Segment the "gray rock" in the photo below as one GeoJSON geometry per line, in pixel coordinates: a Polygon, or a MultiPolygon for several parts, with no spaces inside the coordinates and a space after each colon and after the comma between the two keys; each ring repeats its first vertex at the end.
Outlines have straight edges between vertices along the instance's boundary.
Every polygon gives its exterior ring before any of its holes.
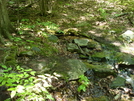
{"type": "Polygon", "coordinates": [[[78,46],[76,44],[70,43],[67,45],[67,50],[71,52],[78,52],[79,50],[78,46]]]}
{"type": "Polygon", "coordinates": [[[38,74],[51,73],[49,74],[55,73],[59,74],[61,78],[68,80],[77,79],[79,78],[79,76],[84,74],[84,72],[88,70],[86,66],[81,60],[75,59],[67,59],[69,58],[59,56],[59,57],[57,56],[55,57],[50,57],[46,59],[43,61],[38,61],[34,62],[36,61],[29,62],[29,68],[30,66],[33,70],[37,71],[38,74]]]}
{"type": "Polygon", "coordinates": [[[51,64],[46,62],[47,61],[30,61],[28,64],[29,67],[34,70],[37,71],[38,74],[41,74],[51,69],[50,68],[48,65],[51,64]]]}
{"type": "Polygon", "coordinates": [[[62,78],[69,80],[76,79],[78,79],[80,75],[83,75],[85,71],[89,70],[87,69],[85,64],[80,60],[76,59],[64,59],[66,60],[62,59],[63,60],[58,63],[57,64],[55,67],[56,68],[53,68],[54,71],[62,76],[62,78]]]}
{"type": "Polygon", "coordinates": [[[89,40],[87,47],[90,48],[101,48],[101,46],[98,42],[91,39],[87,39],[89,40]]]}
{"type": "Polygon", "coordinates": [[[87,46],[89,41],[90,40],[85,38],[81,38],[79,39],[74,39],[74,43],[75,43],[80,46],[87,46]]]}
{"type": "Polygon", "coordinates": [[[81,60],[73,59],[69,59],[67,62],[70,68],[70,70],[66,73],[69,75],[69,79],[75,79],[79,78],[79,76],[84,74],[84,72],[88,70],[86,67],[86,66],[81,60]]]}
{"type": "Polygon", "coordinates": [[[106,57],[110,57],[108,55],[110,54],[106,54],[103,50],[102,52],[95,52],[95,53],[91,55],[91,58],[95,61],[106,62],[106,60],[107,62],[106,57]]]}
{"type": "Polygon", "coordinates": [[[121,35],[124,39],[124,40],[128,42],[128,43],[133,41],[134,39],[134,32],[130,30],[128,30],[121,35]]]}
{"type": "Polygon", "coordinates": [[[56,43],[58,41],[58,37],[54,35],[49,35],[48,38],[49,41],[56,43]]]}
{"type": "Polygon", "coordinates": [[[117,76],[116,75],[115,71],[111,69],[113,67],[111,65],[107,64],[96,64],[98,63],[94,64],[90,64],[85,62],[85,63],[87,66],[87,68],[92,69],[94,73],[94,76],[96,76],[100,78],[104,78],[111,75],[113,76],[117,76]]]}
{"type": "Polygon", "coordinates": [[[111,88],[124,87],[125,85],[125,81],[127,81],[123,78],[118,76],[118,77],[115,78],[110,85],[111,88]]]}
{"type": "Polygon", "coordinates": [[[134,59],[133,55],[125,53],[119,52],[118,51],[115,55],[115,57],[118,61],[119,62],[123,64],[130,65],[134,65],[134,59]]]}

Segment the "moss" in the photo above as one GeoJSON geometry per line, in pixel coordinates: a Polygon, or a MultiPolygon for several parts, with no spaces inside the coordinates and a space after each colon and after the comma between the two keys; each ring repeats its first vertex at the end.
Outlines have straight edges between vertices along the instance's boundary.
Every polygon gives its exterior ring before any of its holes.
{"type": "Polygon", "coordinates": [[[86,98],[86,101],[109,101],[107,97],[105,96],[99,96],[101,97],[94,98],[92,97],[86,98]]]}
{"type": "Polygon", "coordinates": [[[39,54],[46,56],[50,56],[54,54],[58,53],[58,49],[48,42],[49,43],[44,43],[43,47],[41,48],[41,52],[39,54]]]}

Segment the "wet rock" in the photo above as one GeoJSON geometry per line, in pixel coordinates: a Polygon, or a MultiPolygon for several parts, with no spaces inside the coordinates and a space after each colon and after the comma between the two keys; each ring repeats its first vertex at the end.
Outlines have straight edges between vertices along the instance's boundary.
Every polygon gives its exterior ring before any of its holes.
{"type": "Polygon", "coordinates": [[[128,75],[128,71],[127,71],[122,70],[118,72],[120,72],[118,75],[126,80],[126,82],[125,83],[129,85],[131,85],[133,92],[134,90],[134,80],[132,75],[128,75]]]}
{"type": "Polygon", "coordinates": [[[90,70],[91,69],[87,70],[84,74],[88,79],[93,81],[94,79],[94,73],[92,69],[90,70]]]}
{"type": "Polygon", "coordinates": [[[128,75],[134,75],[134,64],[126,65],[128,64],[119,64],[118,67],[118,69],[122,71],[126,71],[128,75]]]}
{"type": "Polygon", "coordinates": [[[126,80],[124,78],[117,76],[112,82],[110,85],[111,88],[124,87],[125,86],[125,82],[126,80]]]}

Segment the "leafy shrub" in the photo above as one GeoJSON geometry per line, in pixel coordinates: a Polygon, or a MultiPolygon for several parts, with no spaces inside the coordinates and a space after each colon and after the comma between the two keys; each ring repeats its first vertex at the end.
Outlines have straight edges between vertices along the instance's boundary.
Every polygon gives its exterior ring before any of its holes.
{"type": "MultiPolygon", "coordinates": [[[[31,69],[26,69],[22,68],[19,66],[16,67],[15,70],[15,72],[12,67],[8,67],[4,65],[0,64],[3,69],[1,69],[0,76],[0,86],[6,86],[11,93],[10,92],[11,99],[15,99],[15,101],[32,101],[30,100],[35,101],[35,100],[44,101],[44,99],[51,99],[53,100],[52,96],[51,96],[47,90],[48,87],[51,87],[46,80],[47,77],[43,75],[44,76],[39,75],[38,74],[36,78],[35,76],[36,72],[31,69]]],[[[9,99],[7,99],[7,101],[11,100],[9,99]]]]}

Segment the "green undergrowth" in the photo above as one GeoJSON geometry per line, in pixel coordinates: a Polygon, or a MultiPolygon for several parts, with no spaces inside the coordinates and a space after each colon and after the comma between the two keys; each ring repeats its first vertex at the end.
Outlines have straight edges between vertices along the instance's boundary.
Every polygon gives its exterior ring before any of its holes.
{"type": "Polygon", "coordinates": [[[53,35],[52,37],[50,32],[44,31],[46,27],[47,29],[53,30],[57,29],[58,25],[55,24],[51,22],[44,22],[40,23],[36,21],[35,24],[31,25],[28,19],[23,19],[22,22],[18,28],[19,33],[19,37],[18,35],[14,35],[12,39],[14,41],[12,42],[7,42],[6,46],[11,48],[7,51],[6,50],[5,56],[3,60],[3,63],[7,65],[11,65],[16,64],[17,57],[31,57],[42,56],[46,57],[49,56],[53,55],[52,56],[58,53],[57,42],[58,42],[58,38],[54,36],[53,38],[53,35]],[[40,29],[39,27],[40,25],[40,29]],[[44,30],[43,28],[44,26],[44,30]],[[34,28],[36,29],[33,29],[34,28]]]}
{"type": "Polygon", "coordinates": [[[49,78],[48,75],[50,76],[49,74],[45,75],[46,74],[42,75],[37,73],[31,69],[29,68],[23,68],[20,66],[17,65],[22,62],[23,58],[25,60],[27,57],[30,61],[30,59],[36,59],[36,57],[48,57],[56,55],[59,52],[57,46],[58,38],[52,37],[48,37],[51,36],[51,32],[46,31],[46,29],[52,30],[53,31],[57,30],[58,27],[59,26],[51,22],[45,22],[39,23],[42,21],[38,20],[34,23],[36,24],[30,24],[32,23],[28,20],[30,19],[23,19],[21,24],[18,27],[19,35],[14,35],[12,39],[14,41],[12,42],[8,42],[4,45],[9,48],[7,49],[9,50],[4,50],[4,55],[0,65],[0,86],[6,86],[11,98],[6,100],[7,101],[11,101],[11,99],[15,100],[16,101],[29,101],[33,100],[33,101],[37,100],[37,99],[41,101],[49,99],[53,100],[52,96],[51,95],[48,91],[48,90],[51,86],[52,89],[52,85],[48,83],[46,79],[49,78]],[[18,60],[19,57],[22,60],[18,60]]]}
{"type": "Polygon", "coordinates": [[[18,62],[21,62],[21,60],[18,61],[18,57],[22,58],[20,59],[26,58],[33,59],[39,56],[46,57],[53,56],[57,54],[58,52],[58,48],[56,47],[57,41],[55,42],[51,42],[48,37],[51,34],[49,33],[41,30],[43,30],[42,28],[38,29],[40,25],[41,26],[48,26],[47,28],[54,30],[57,28],[57,25],[50,22],[37,23],[36,21],[37,26],[35,25],[30,25],[28,22],[30,21],[27,19],[23,19],[23,20],[18,29],[19,33],[19,35],[14,35],[12,39],[14,41],[12,42],[8,42],[4,45],[9,48],[8,50],[4,50],[4,55],[0,65],[0,86],[6,86],[11,98],[6,100],[7,101],[11,101],[11,99],[15,100],[16,101],[26,101],[24,100],[31,101],[31,100],[35,101],[36,99],[41,100],[45,100],[49,99],[53,100],[52,96],[49,93],[47,89],[50,87],[52,87],[46,80],[47,76],[43,75],[37,75],[36,71],[34,71],[31,69],[26,69],[19,66],[18,67],[18,62]],[[36,27],[38,27],[34,30],[32,29],[36,27]]]}
{"type": "Polygon", "coordinates": [[[53,87],[49,84],[48,83],[46,79],[49,78],[45,75],[36,75],[36,71],[34,71],[31,69],[25,69],[19,66],[14,67],[16,68],[8,67],[6,65],[0,64],[0,65],[2,68],[0,72],[0,86],[4,86],[7,87],[7,91],[9,92],[11,98],[9,98],[5,101],[13,101],[11,100],[20,101],[29,101],[33,100],[31,101],[39,100],[41,101],[49,99],[53,100],[53,99],[49,92],[48,93],[48,88],[53,87]]]}

